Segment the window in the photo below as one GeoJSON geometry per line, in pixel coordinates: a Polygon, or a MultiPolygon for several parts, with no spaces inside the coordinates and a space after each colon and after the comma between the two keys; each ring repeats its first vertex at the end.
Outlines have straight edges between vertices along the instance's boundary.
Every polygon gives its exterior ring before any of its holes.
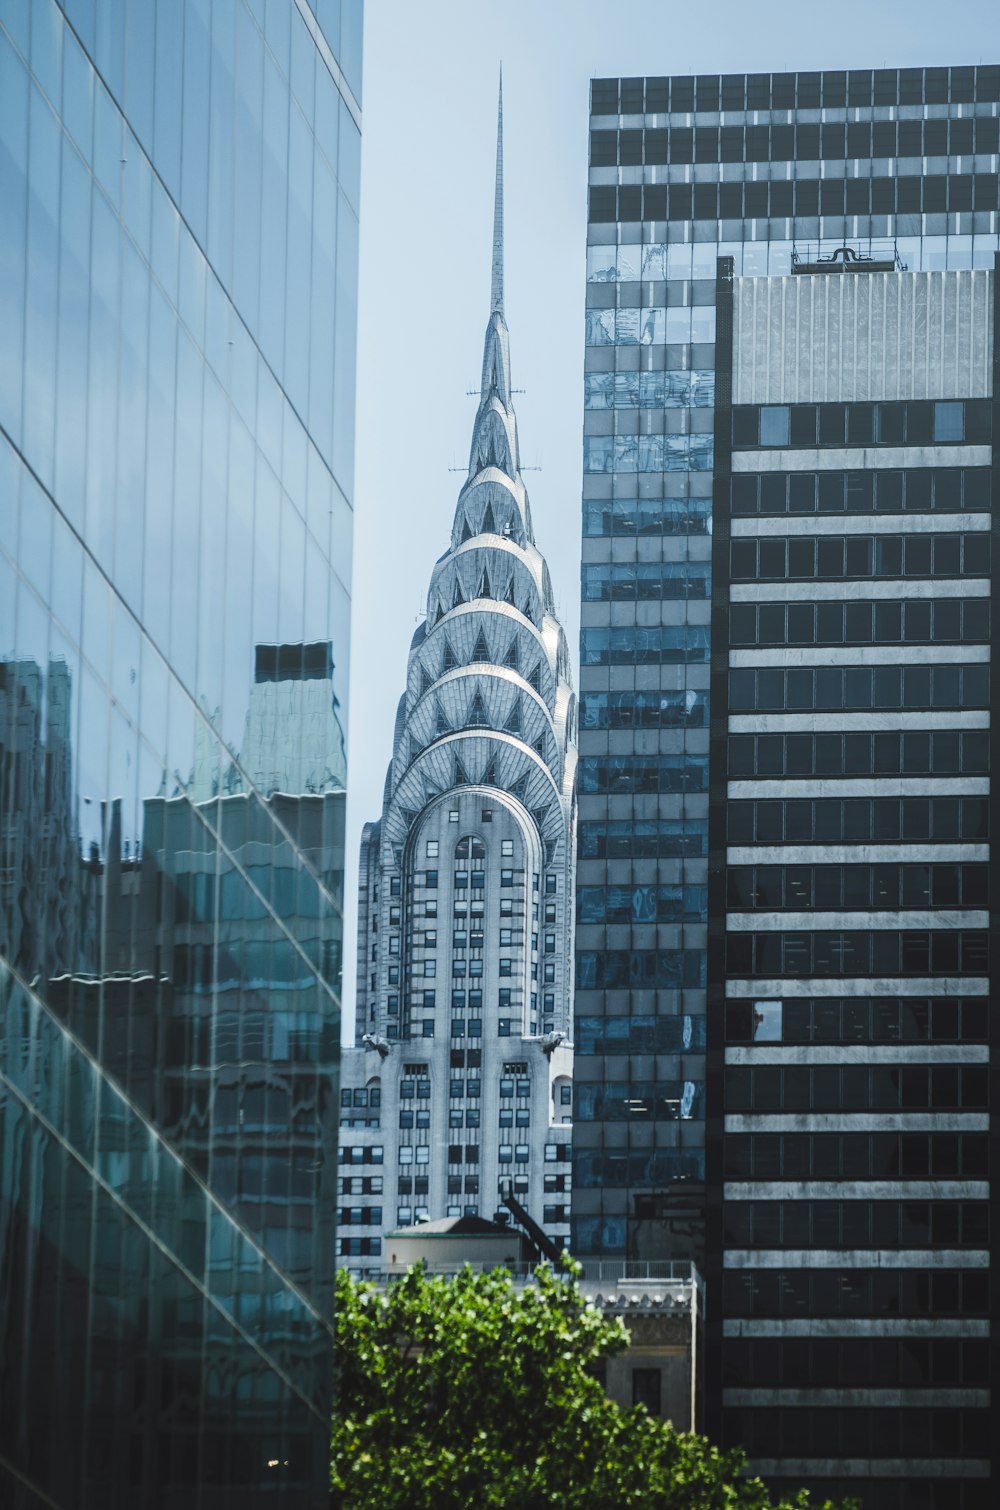
{"type": "Polygon", "coordinates": [[[430,1147],[426,1145],[418,1145],[416,1149],[416,1164],[428,1164],[430,1160],[430,1147]]]}
{"type": "Polygon", "coordinates": [[[964,437],[964,405],[960,402],[935,402],[934,406],[933,443],[960,442],[964,437]]]}
{"type": "Polygon", "coordinates": [[[425,1019],[422,1024],[422,1033],[424,1037],[431,1037],[435,1036],[435,1025],[433,1019],[425,1019]]]}
{"type": "Polygon", "coordinates": [[[398,1156],[398,1161],[400,1165],[408,1165],[413,1163],[413,1147],[409,1145],[400,1145],[398,1156]]]}
{"type": "Polygon", "coordinates": [[[502,947],[507,947],[512,945],[512,930],[508,928],[502,928],[500,931],[499,942],[502,947]]]}
{"type": "Polygon", "coordinates": [[[513,857],[513,840],[509,839],[505,839],[501,841],[501,857],[513,857]]]}
{"type": "Polygon", "coordinates": [[[429,948],[436,947],[437,940],[436,935],[436,930],[427,930],[424,934],[424,946],[429,948]]]}
{"type": "Polygon", "coordinates": [[[491,823],[493,815],[492,809],[483,809],[481,813],[481,818],[483,823],[491,823]]]}
{"type": "Polygon", "coordinates": [[[427,870],[425,874],[425,879],[424,883],[428,889],[436,889],[438,885],[438,870],[427,870]]]}
{"type": "Polygon", "coordinates": [[[780,1042],[782,1038],[782,1001],[755,1001],[753,1012],[753,1042],[780,1042]]]}
{"type": "Polygon", "coordinates": [[[513,1160],[513,1146],[509,1144],[500,1144],[498,1150],[498,1162],[501,1164],[511,1164],[513,1160]]]}
{"type": "Polygon", "coordinates": [[[439,850],[439,841],[435,839],[426,841],[426,856],[429,860],[438,858],[439,850]]]}
{"type": "Polygon", "coordinates": [[[499,975],[502,977],[507,976],[511,976],[512,972],[512,960],[509,958],[501,958],[499,961],[499,975]]]}
{"type": "Polygon", "coordinates": [[[659,1417],[661,1409],[661,1374],[659,1368],[633,1368],[632,1373],[632,1406],[642,1405],[653,1416],[659,1417]]]}
{"type": "Polygon", "coordinates": [[[572,1087],[569,1085],[562,1085],[560,1088],[560,1104],[564,1106],[569,1106],[572,1102],[572,1087]]]}
{"type": "Polygon", "coordinates": [[[498,1022],[498,1036],[510,1036],[511,1032],[511,1018],[500,1018],[498,1022]]]}
{"type": "Polygon", "coordinates": [[[459,819],[459,814],[458,810],[449,810],[448,817],[449,823],[458,823],[459,819]]]}
{"type": "Polygon", "coordinates": [[[502,869],[500,883],[502,887],[512,887],[514,883],[514,873],[512,869],[502,869]]]}
{"type": "Polygon", "coordinates": [[[501,1008],[510,1008],[512,1000],[512,988],[506,987],[499,990],[498,1001],[498,1006],[501,1008]]]}
{"type": "Polygon", "coordinates": [[[401,878],[397,876],[390,878],[390,896],[397,897],[401,895],[401,878]]]}
{"type": "Polygon", "coordinates": [[[546,878],[545,891],[546,895],[552,895],[556,893],[557,885],[557,877],[554,875],[548,875],[546,878]]]}
{"type": "Polygon", "coordinates": [[[789,410],[787,406],[763,406],[760,411],[760,447],[787,446],[789,441],[789,410]]]}
{"type": "Polygon", "coordinates": [[[423,972],[425,977],[436,977],[436,960],[432,959],[428,959],[422,962],[424,967],[423,972]]]}
{"type": "Polygon", "coordinates": [[[530,1156],[530,1150],[528,1144],[520,1144],[515,1146],[514,1153],[515,1163],[525,1163],[529,1162],[530,1156]]]}

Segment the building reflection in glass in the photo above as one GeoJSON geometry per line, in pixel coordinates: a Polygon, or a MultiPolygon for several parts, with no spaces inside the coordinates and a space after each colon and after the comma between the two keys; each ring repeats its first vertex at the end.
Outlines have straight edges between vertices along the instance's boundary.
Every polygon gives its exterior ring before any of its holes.
{"type": "Polygon", "coordinates": [[[0,7],[0,720],[0,1505],[11,1508],[326,1506],[328,1502],[333,1234],[340,979],[359,135],[360,3],[322,4],[134,0],[111,13],[88,0],[0,7]]]}

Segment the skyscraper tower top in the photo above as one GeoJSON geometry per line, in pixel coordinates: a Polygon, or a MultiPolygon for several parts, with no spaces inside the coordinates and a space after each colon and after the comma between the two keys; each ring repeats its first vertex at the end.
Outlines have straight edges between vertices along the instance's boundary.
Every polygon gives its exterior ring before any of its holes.
{"type": "MultiPolygon", "coordinates": [[[[501,102],[498,121],[490,306],[468,472],[457,499],[449,547],[433,567],[424,616],[410,646],[406,691],[400,701],[381,820],[363,831],[360,892],[356,1049],[347,1056],[342,1095],[342,1162],[362,1162],[369,1141],[384,1166],[383,1206],[363,1208],[369,1229],[449,1216],[493,1214],[499,1177],[512,1177],[519,1200],[560,1239],[567,1204],[541,1204],[554,1161],[569,1159],[575,840],[576,712],[567,644],[556,614],[548,568],[535,544],[527,492],[521,475],[503,296],[503,158],[501,102]],[[457,1128],[483,1128],[465,1143],[457,1128]]],[[[381,1232],[343,1236],[342,1257],[378,1256],[381,1232]]]]}

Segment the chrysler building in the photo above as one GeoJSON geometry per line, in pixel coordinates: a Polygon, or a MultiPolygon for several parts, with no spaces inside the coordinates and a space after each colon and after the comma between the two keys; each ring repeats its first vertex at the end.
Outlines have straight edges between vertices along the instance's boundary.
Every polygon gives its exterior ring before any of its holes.
{"type": "Polygon", "coordinates": [[[500,1180],[509,1180],[518,1201],[557,1243],[568,1235],[572,1101],[572,1027],[577,713],[566,638],[556,616],[548,567],[536,546],[527,492],[521,475],[504,306],[502,100],[498,120],[491,300],[467,478],[459,493],[449,545],[433,569],[424,617],[412,640],[380,820],[365,826],[361,847],[355,1047],[344,1055],[340,1121],[340,1257],[384,1256],[383,1233],[411,1223],[464,1215],[494,1216],[500,1180]]]}

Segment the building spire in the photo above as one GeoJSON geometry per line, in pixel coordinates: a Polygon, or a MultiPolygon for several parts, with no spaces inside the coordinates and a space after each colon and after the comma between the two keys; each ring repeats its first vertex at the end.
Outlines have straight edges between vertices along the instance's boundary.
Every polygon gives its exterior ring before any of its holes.
{"type": "Polygon", "coordinates": [[[491,311],[503,313],[503,257],[504,249],[503,226],[503,127],[502,104],[502,68],[501,64],[498,101],[496,164],[492,265],[491,311]]]}

